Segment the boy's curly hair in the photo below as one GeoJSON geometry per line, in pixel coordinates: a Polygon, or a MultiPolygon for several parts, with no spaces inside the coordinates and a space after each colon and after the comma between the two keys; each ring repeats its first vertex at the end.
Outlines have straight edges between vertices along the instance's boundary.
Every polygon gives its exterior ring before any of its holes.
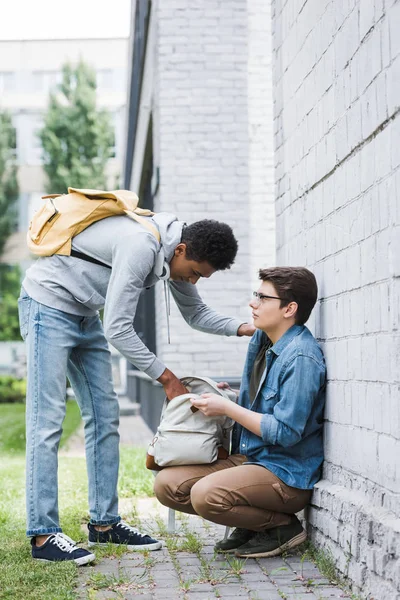
{"type": "Polygon", "coordinates": [[[238,248],[238,244],[236,239],[230,226],[225,223],[213,220],[205,219],[183,227],[181,242],[186,244],[186,257],[190,260],[194,260],[200,262],[206,261],[216,270],[222,270],[229,269],[234,262],[238,248]]]}

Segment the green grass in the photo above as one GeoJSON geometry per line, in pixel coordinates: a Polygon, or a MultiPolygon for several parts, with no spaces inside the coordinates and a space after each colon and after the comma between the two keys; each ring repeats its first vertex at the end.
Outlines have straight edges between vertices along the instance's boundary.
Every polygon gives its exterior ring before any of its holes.
{"type": "Polygon", "coordinates": [[[134,496],[153,496],[154,477],[151,471],[145,468],[146,453],[146,449],[137,447],[121,446],[120,451],[119,488],[119,498],[130,498],[134,496]]]}
{"type": "MultiPolygon", "coordinates": [[[[0,405],[0,600],[73,600],[76,596],[74,590],[77,580],[77,567],[71,563],[51,564],[43,564],[32,561],[29,544],[25,536],[25,506],[24,405],[0,405]]],[[[76,541],[81,543],[86,541],[86,534],[81,525],[89,520],[87,500],[87,480],[85,459],[80,457],[59,456],[59,494],[60,524],[64,532],[76,541]]],[[[134,505],[134,495],[152,495],[153,475],[145,469],[145,450],[140,448],[121,447],[120,482],[120,497],[131,498],[134,505]]],[[[75,431],[80,421],[79,411],[75,402],[68,402],[62,443],[65,443],[69,435],[75,431]]]]}
{"type": "MultiPolygon", "coordinates": [[[[25,404],[8,403],[0,404],[0,453],[20,454],[25,452],[25,404]]],[[[75,401],[67,401],[66,416],[63,425],[63,434],[61,439],[60,446],[62,447],[70,436],[77,428],[81,419],[79,408],[75,401]]]]}

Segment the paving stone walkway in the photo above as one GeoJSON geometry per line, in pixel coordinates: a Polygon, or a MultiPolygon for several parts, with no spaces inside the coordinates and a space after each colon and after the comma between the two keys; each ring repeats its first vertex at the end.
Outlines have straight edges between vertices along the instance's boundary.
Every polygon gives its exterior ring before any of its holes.
{"type": "MultiPolygon", "coordinates": [[[[214,600],[219,598],[223,600],[243,599],[252,600],[325,600],[351,597],[326,579],[312,562],[306,559],[301,551],[281,557],[266,559],[236,559],[231,555],[214,555],[213,544],[224,536],[225,528],[205,521],[199,517],[177,514],[176,529],[173,534],[167,532],[168,510],[152,498],[121,499],[120,506],[122,514],[139,515],[138,527],[144,532],[164,541],[163,549],[153,552],[115,552],[114,548],[95,550],[97,559],[93,566],[79,568],[79,583],[76,598],[80,600],[129,600],[136,598],[143,600],[214,600]]],[[[122,444],[146,446],[153,435],[140,416],[122,416],[120,430],[122,444]]],[[[84,453],[82,429],[64,454],[80,455],[84,453]]],[[[88,530],[84,526],[85,536],[88,530]]]]}
{"type": "Polygon", "coordinates": [[[347,594],[327,580],[313,563],[303,557],[300,552],[288,554],[284,557],[264,559],[236,559],[232,556],[215,554],[213,548],[215,542],[223,537],[225,528],[205,521],[197,517],[184,515],[182,520],[177,520],[177,533],[168,535],[165,531],[166,511],[157,508],[154,499],[138,505],[142,516],[147,503],[149,519],[141,519],[141,527],[164,540],[164,547],[159,551],[143,553],[128,552],[119,557],[104,557],[93,566],[80,569],[79,574],[80,581],[77,598],[84,600],[127,599],[158,600],[171,599],[194,600],[231,600],[236,599],[261,600],[324,600],[339,598],[350,598],[347,594]]]}

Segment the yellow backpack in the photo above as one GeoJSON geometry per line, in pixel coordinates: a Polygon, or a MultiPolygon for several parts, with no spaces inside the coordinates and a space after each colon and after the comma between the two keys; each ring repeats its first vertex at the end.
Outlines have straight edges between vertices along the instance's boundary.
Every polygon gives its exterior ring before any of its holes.
{"type": "Polygon", "coordinates": [[[72,238],[81,232],[93,223],[110,216],[121,215],[126,215],[138,222],[147,229],[160,241],[160,235],[156,227],[142,217],[154,215],[150,210],[138,208],[138,198],[136,194],[128,190],[121,190],[107,191],[84,189],[77,189],[69,187],[68,194],[58,194],[43,196],[45,203],[41,209],[36,212],[30,224],[27,236],[27,242],[30,252],[39,256],[49,256],[56,254],[67,256],[71,256],[71,248],[72,238]]]}

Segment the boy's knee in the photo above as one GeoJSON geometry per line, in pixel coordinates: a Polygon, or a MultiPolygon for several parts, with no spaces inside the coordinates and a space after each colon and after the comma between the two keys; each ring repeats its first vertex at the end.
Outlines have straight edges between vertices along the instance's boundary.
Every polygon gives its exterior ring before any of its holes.
{"type": "Polygon", "coordinates": [[[225,510],[222,504],[218,489],[209,485],[205,478],[198,482],[192,487],[191,494],[191,503],[196,513],[204,518],[208,518],[209,516],[214,515],[225,510]]]}
{"type": "Polygon", "coordinates": [[[155,478],[154,485],[154,492],[156,496],[160,503],[166,505],[167,498],[170,497],[171,492],[170,487],[170,480],[168,476],[168,469],[160,470],[155,478]]]}
{"type": "Polygon", "coordinates": [[[176,508],[176,505],[185,504],[190,501],[190,485],[188,485],[187,479],[183,476],[178,467],[167,467],[160,471],[157,475],[154,482],[154,491],[157,498],[162,504],[168,507],[176,508]]]}

